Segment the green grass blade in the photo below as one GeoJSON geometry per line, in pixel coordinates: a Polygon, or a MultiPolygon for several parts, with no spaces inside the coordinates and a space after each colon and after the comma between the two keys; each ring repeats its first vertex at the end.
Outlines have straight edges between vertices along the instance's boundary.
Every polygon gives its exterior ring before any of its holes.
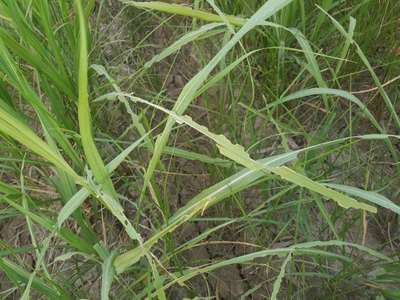
{"type": "Polygon", "coordinates": [[[16,140],[38,155],[44,158],[45,160],[50,162],[73,178],[78,182],[82,182],[82,179],[68,164],[60,155],[52,150],[49,145],[42,140],[26,125],[16,118],[0,108],[0,131],[16,140]]]}
{"type": "MultiPolygon", "coordinates": [[[[311,74],[315,79],[317,83],[320,88],[327,88],[327,85],[325,81],[322,76],[321,69],[320,71],[319,65],[316,59],[309,42],[308,41],[305,37],[299,30],[295,29],[288,29],[290,33],[292,33],[295,37],[303,50],[308,63],[307,68],[311,74]]],[[[325,95],[323,95],[324,103],[324,105],[328,111],[330,106],[328,100],[325,95]]]]}
{"type": "Polygon", "coordinates": [[[61,227],[64,222],[82,205],[85,200],[89,197],[90,193],[86,188],[81,188],[78,192],[74,194],[68,202],[63,206],[58,215],[57,222],[58,227],[61,227]]]}
{"type": "Polygon", "coordinates": [[[327,186],[338,190],[353,196],[358,197],[365,200],[392,211],[397,214],[400,215],[400,206],[399,206],[384,196],[375,192],[363,190],[358,188],[344,185],[336,184],[324,184],[327,186]]]}
{"type": "Polygon", "coordinates": [[[322,216],[325,220],[325,221],[328,225],[330,229],[334,235],[335,239],[340,240],[342,240],[341,239],[335,227],[334,222],[333,222],[330,214],[327,210],[324,203],[320,200],[322,199],[317,198],[315,201],[319,209],[322,216]]]}
{"type": "Polygon", "coordinates": [[[113,265],[113,261],[116,255],[116,252],[112,252],[106,259],[103,263],[102,268],[102,274],[101,295],[101,300],[108,300],[110,299],[109,295],[111,288],[112,283],[115,273],[114,267],[113,265]]]}
{"type": "Polygon", "coordinates": [[[287,257],[283,263],[280,269],[280,271],[273,285],[273,290],[271,296],[271,300],[277,300],[277,296],[280,290],[281,284],[284,277],[287,264],[289,263],[292,257],[292,253],[290,251],[287,257]]]}
{"type": "Polygon", "coordinates": [[[93,139],[92,133],[89,101],[88,88],[88,54],[86,21],[80,0],[75,0],[75,4],[77,9],[77,13],[79,18],[80,38],[79,67],[79,89],[78,112],[79,125],[83,149],[84,149],[86,159],[98,184],[102,185],[105,191],[117,200],[117,194],[99,153],[93,139]]]}
{"type": "MultiPolygon", "coordinates": [[[[354,32],[356,24],[356,22],[354,18],[350,19],[350,22],[348,31],[345,36],[346,36],[346,40],[344,45],[341,51],[341,53],[340,57],[344,59],[348,54],[349,50],[353,40],[354,32]]],[[[339,73],[342,67],[344,62],[343,60],[339,60],[338,64],[335,70],[335,75],[336,77],[339,73]]]]}
{"type": "MultiPolygon", "coordinates": [[[[123,3],[137,8],[144,9],[154,10],[166,13],[173,14],[195,18],[210,22],[220,22],[222,21],[220,16],[200,10],[185,6],[177,4],[172,4],[163,2],[155,1],[142,2],[127,0],[119,0],[123,3]]],[[[242,18],[234,16],[225,16],[232,24],[239,25],[243,25],[246,21],[242,18]]]]}

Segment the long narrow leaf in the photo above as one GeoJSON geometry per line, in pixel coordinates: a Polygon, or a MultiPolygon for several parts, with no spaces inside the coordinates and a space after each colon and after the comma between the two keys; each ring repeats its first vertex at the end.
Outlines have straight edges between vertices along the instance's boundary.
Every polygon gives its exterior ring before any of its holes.
{"type": "Polygon", "coordinates": [[[89,101],[88,88],[88,54],[86,21],[82,7],[81,0],[75,0],[75,2],[79,19],[80,35],[79,69],[79,89],[78,112],[79,125],[82,143],[86,159],[98,184],[103,185],[104,191],[117,200],[117,194],[99,153],[93,139],[92,133],[89,101]]]}
{"type": "Polygon", "coordinates": [[[110,291],[113,279],[115,274],[115,270],[113,265],[113,261],[116,255],[116,252],[112,252],[106,259],[103,263],[102,268],[102,275],[101,296],[101,300],[106,300],[110,299],[109,296],[110,291]]]}

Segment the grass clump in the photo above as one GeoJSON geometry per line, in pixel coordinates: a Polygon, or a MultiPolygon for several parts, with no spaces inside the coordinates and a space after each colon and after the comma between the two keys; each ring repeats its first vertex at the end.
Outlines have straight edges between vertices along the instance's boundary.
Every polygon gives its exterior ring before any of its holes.
{"type": "Polygon", "coordinates": [[[1,162],[0,291],[3,298],[42,299],[308,299],[312,298],[347,299],[361,298],[397,299],[399,291],[398,251],[400,234],[398,221],[400,120],[397,84],[399,67],[397,36],[399,2],[387,0],[378,4],[372,1],[322,1],[317,4],[304,0],[220,1],[100,1],[0,0],[0,104],[1,162]],[[381,50],[368,40],[372,38],[386,41],[381,50]],[[380,22],[365,22],[373,17],[380,22]]]}

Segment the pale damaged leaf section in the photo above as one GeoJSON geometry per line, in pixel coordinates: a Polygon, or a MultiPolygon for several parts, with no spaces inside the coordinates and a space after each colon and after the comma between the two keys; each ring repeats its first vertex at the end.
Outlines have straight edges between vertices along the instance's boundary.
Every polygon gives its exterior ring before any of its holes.
{"type": "MultiPolygon", "coordinates": [[[[237,144],[234,144],[228,139],[224,135],[220,135],[210,132],[208,128],[195,122],[190,116],[180,116],[174,112],[152,103],[148,101],[128,94],[123,94],[132,101],[142,103],[153,107],[171,116],[178,124],[185,124],[213,140],[222,155],[242,165],[251,170],[257,171],[261,170],[267,173],[272,173],[279,176],[283,179],[302,187],[306,188],[310,190],[335,201],[342,207],[347,209],[351,208],[360,209],[375,213],[377,212],[376,207],[360,202],[350,197],[332,189],[320,183],[316,182],[301,174],[296,172],[289,168],[284,166],[276,167],[268,167],[252,159],[242,146],[237,144]]],[[[111,93],[103,96],[102,98],[109,99],[118,96],[120,93],[111,93]]]]}
{"type": "Polygon", "coordinates": [[[273,173],[280,176],[281,178],[300,186],[304,187],[312,191],[320,194],[337,202],[341,206],[347,209],[352,208],[361,209],[375,213],[376,213],[377,209],[370,205],[358,201],[348,196],[338,192],[310,179],[304,175],[300,174],[285,166],[279,167],[267,167],[252,159],[242,146],[237,144],[234,144],[224,136],[215,134],[209,131],[207,127],[200,125],[192,120],[192,118],[188,116],[180,116],[173,114],[172,116],[180,123],[184,123],[207,136],[217,143],[217,146],[221,154],[246,167],[253,170],[263,170],[268,173],[273,173]]]}

